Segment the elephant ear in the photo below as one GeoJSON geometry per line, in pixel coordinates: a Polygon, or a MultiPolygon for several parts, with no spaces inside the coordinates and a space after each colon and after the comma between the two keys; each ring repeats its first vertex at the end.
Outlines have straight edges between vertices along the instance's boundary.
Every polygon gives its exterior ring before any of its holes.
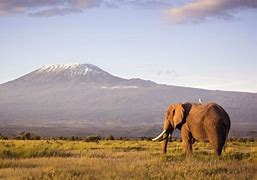
{"type": "Polygon", "coordinates": [[[184,117],[184,111],[185,111],[182,105],[183,104],[177,104],[174,109],[174,114],[173,121],[174,129],[175,129],[177,125],[181,123],[184,117]]]}

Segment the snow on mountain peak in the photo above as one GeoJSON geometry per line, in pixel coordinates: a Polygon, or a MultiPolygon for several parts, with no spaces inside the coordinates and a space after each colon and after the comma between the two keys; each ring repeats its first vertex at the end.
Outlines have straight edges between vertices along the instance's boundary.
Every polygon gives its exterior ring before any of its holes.
{"type": "Polygon", "coordinates": [[[82,64],[77,63],[73,64],[59,64],[49,65],[45,65],[36,71],[36,73],[56,73],[63,72],[67,75],[73,76],[74,75],[85,75],[89,73],[90,72],[94,74],[106,74],[108,73],[104,71],[97,67],[97,66],[89,64],[82,64]]]}

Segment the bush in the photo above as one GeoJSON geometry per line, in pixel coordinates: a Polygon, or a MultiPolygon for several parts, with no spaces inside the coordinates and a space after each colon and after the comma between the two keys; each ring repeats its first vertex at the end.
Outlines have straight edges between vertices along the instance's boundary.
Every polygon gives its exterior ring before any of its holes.
{"type": "Polygon", "coordinates": [[[242,142],[246,143],[247,141],[247,139],[245,138],[240,138],[239,137],[238,142],[242,142]]]}
{"type": "Polygon", "coordinates": [[[254,142],[256,140],[254,138],[250,138],[249,137],[248,142],[254,142]]]}
{"type": "Polygon", "coordinates": [[[107,140],[115,140],[115,139],[111,134],[107,136],[106,139],[107,140]]]}
{"type": "Polygon", "coordinates": [[[58,140],[64,140],[64,137],[60,136],[59,135],[58,140]]]}
{"type": "Polygon", "coordinates": [[[30,140],[31,138],[31,133],[27,132],[22,132],[18,135],[20,135],[20,139],[23,140],[30,140]]]}
{"type": "Polygon", "coordinates": [[[42,138],[40,136],[36,135],[35,138],[35,140],[40,140],[42,138]]]}
{"type": "Polygon", "coordinates": [[[150,141],[153,139],[149,137],[140,137],[140,141],[141,140],[145,141],[143,140],[150,141]]]}
{"type": "Polygon", "coordinates": [[[70,138],[69,136],[69,140],[74,141],[76,140],[75,136],[71,136],[70,138]]]}
{"type": "Polygon", "coordinates": [[[8,138],[9,137],[2,135],[0,132],[0,139],[3,140],[7,140],[8,138]]]}
{"type": "Polygon", "coordinates": [[[118,140],[123,140],[123,137],[119,137],[118,140]]]}
{"type": "Polygon", "coordinates": [[[91,135],[86,137],[85,137],[84,141],[87,142],[99,142],[100,139],[101,141],[101,136],[97,135],[91,135]]]}
{"type": "Polygon", "coordinates": [[[15,137],[15,139],[20,140],[40,140],[41,138],[41,137],[32,133],[23,131],[24,132],[19,133],[19,135],[15,137]]]}

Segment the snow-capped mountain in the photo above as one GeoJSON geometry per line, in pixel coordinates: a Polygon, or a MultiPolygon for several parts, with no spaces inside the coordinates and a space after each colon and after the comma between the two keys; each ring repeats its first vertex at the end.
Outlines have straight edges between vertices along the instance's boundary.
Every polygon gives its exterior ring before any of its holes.
{"type": "MultiPolygon", "coordinates": [[[[150,86],[156,84],[150,81],[146,81],[139,79],[126,79],[115,76],[105,71],[94,65],[88,64],[81,64],[75,63],[77,64],[66,64],[46,65],[26,75],[21,77],[14,81],[16,87],[18,83],[22,85],[22,86],[27,85],[28,82],[31,85],[35,85],[58,84],[83,84],[89,86],[95,86],[93,87],[112,89],[118,88],[122,89],[131,88],[137,88],[136,84],[142,86],[150,86]]],[[[9,82],[6,84],[13,84],[13,82],[9,82]]]]}
{"type": "Polygon", "coordinates": [[[198,102],[198,98],[202,98],[203,102],[213,101],[222,105],[229,112],[232,122],[232,128],[237,123],[251,124],[250,128],[256,128],[252,124],[257,124],[257,94],[253,93],[218,91],[214,91],[157,84],[153,82],[140,79],[126,79],[115,76],[103,70],[96,66],[88,64],[70,64],[66,65],[50,65],[44,66],[15,80],[0,85],[0,132],[14,134],[19,131],[26,130],[30,130],[42,135],[77,135],[89,133],[110,134],[128,136],[145,136],[154,135],[160,131],[164,112],[170,103],[181,102],[198,102]]]}
{"type": "Polygon", "coordinates": [[[69,78],[77,76],[85,76],[89,74],[91,74],[95,76],[101,75],[102,76],[111,76],[110,74],[104,71],[96,66],[89,64],[81,64],[75,63],[77,64],[64,64],[50,65],[46,65],[35,71],[35,73],[41,74],[46,73],[44,74],[55,73],[53,74],[63,73],[64,76],[69,78]]]}
{"type": "Polygon", "coordinates": [[[19,80],[24,81],[28,81],[36,83],[58,83],[69,82],[94,83],[100,83],[115,84],[123,81],[126,80],[112,75],[94,65],[88,64],[58,64],[56,65],[46,65],[18,79],[19,80]]]}

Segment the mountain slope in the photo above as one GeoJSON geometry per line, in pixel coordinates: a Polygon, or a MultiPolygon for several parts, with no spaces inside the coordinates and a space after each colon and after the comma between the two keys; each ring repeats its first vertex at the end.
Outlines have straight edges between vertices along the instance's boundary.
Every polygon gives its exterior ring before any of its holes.
{"type": "Polygon", "coordinates": [[[257,123],[257,95],[253,93],[214,91],[156,84],[156,83],[139,79],[125,79],[114,76],[93,65],[85,64],[72,64],[70,65],[59,65],[45,66],[13,81],[0,85],[0,122],[2,125],[2,131],[14,132],[14,130],[28,128],[45,128],[42,134],[46,133],[50,133],[51,129],[55,129],[52,134],[83,133],[111,133],[121,135],[137,136],[154,135],[161,127],[163,116],[167,106],[171,103],[178,102],[196,102],[199,97],[205,102],[214,101],[222,105],[228,112],[232,120],[232,125],[238,123],[257,123]]]}

